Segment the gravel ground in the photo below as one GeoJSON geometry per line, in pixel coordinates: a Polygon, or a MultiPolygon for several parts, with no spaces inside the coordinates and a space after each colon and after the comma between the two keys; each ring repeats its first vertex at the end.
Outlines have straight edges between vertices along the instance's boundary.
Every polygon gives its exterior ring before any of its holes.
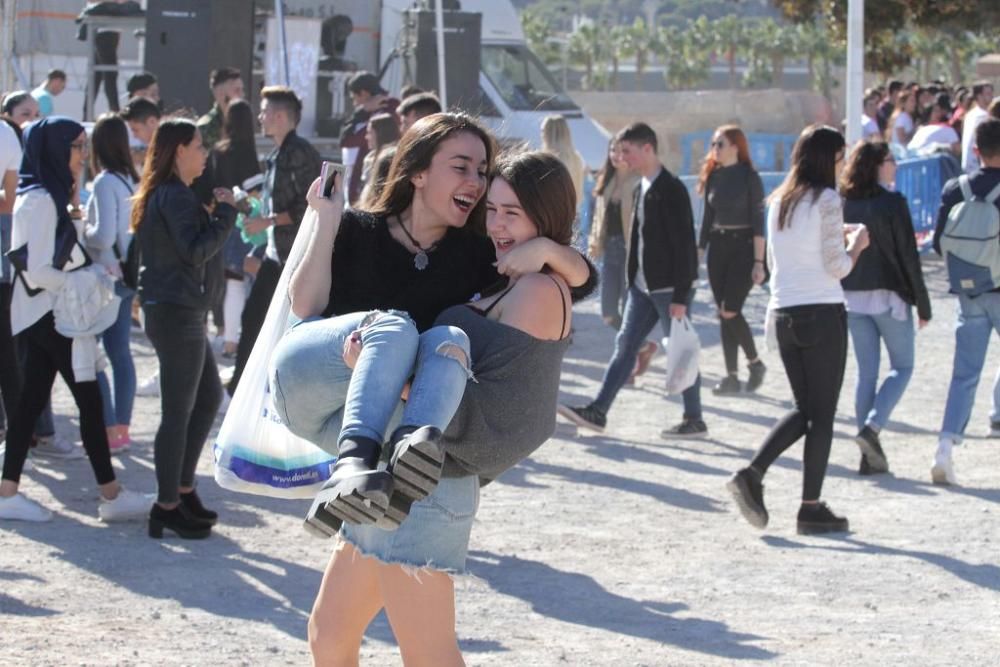
{"type": "MultiPolygon", "coordinates": [[[[991,378],[1000,358],[992,349],[969,429],[971,437],[955,454],[960,488],[931,486],[929,470],[950,375],[955,303],[946,293],[940,262],[926,263],[936,318],[917,338],[918,366],[884,440],[893,475],[859,479],[853,421],[854,360],[849,360],[824,498],[851,521],[852,533],[837,538],[799,537],[794,524],[801,482],[799,446],[777,462],[766,479],[771,525],[761,532],[742,521],[723,488],[727,477],[746,462],[770,426],[787,407],[790,393],[776,353],[763,353],[771,372],[757,396],[722,399],[703,394],[711,438],[695,441],[664,441],[658,431],[680,418],[680,400],[663,397],[661,354],[648,375],[619,395],[604,436],[588,436],[563,423],[542,450],[484,490],[469,555],[470,576],[457,583],[458,634],[469,665],[714,665],[756,661],[780,664],[1000,665],[1000,537],[997,441],[987,439],[991,378]]],[[[300,526],[307,503],[233,494],[214,485],[208,448],[199,469],[203,499],[222,514],[221,524],[208,541],[150,540],[142,522],[105,526],[96,519],[97,496],[87,461],[41,461],[26,475],[22,490],[58,513],[48,525],[0,525],[0,637],[5,665],[307,665],[306,620],[332,543],[308,537],[300,526]]],[[[566,401],[583,401],[595,393],[614,338],[591,301],[577,308],[575,341],[565,361],[562,387],[566,401]]],[[[158,399],[138,398],[133,427],[137,445],[116,463],[127,486],[154,491],[151,443],[158,419],[158,399]]],[[[700,289],[694,314],[704,345],[702,368],[708,388],[724,369],[707,289],[700,289]]],[[[398,665],[398,651],[383,615],[368,630],[361,664],[398,665]]],[[[60,382],[54,399],[60,433],[79,438],[69,394],[60,382]]],[[[133,343],[140,379],[152,372],[156,360],[141,334],[133,343]]],[[[757,290],[747,304],[751,322],[761,323],[766,296],[757,290]]]]}

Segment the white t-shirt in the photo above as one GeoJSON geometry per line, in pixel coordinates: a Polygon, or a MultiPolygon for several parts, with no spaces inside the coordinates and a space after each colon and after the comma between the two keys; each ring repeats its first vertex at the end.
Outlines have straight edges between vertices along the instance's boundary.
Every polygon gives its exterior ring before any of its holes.
{"type": "Polygon", "coordinates": [[[901,111],[894,121],[890,135],[891,139],[890,143],[900,143],[896,131],[898,129],[903,129],[905,135],[909,136],[913,134],[914,124],[913,120],[909,113],[901,111]]]}
{"type": "Polygon", "coordinates": [[[975,104],[965,115],[963,121],[962,150],[962,167],[968,174],[979,169],[979,162],[978,158],[972,149],[975,144],[975,131],[979,124],[985,120],[988,116],[988,112],[975,104]]]}
{"type": "Polygon", "coordinates": [[[645,292],[649,290],[644,276],[643,255],[644,244],[643,239],[645,216],[644,198],[652,184],[659,176],[662,171],[662,167],[660,167],[652,178],[642,177],[640,183],[640,195],[637,206],[638,238],[637,248],[636,248],[638,264],[636,278],[634,283],[636,287],[645,292]]]}
{"type": "Polygon", "coordinates": [[[22,151],[20,143],[14,130],[5,122],[0,121],[0,178],[7,171],[11,171],[18,172],[22,158],[22,151]]]}
{"type": "Polygon", "coordinates": [[[946,144],[951,145],[957,143],[959,139],[957,132],[949,125],[941,123],[924,125],[917,130],[907,147],[911,152],[917,152],[933,144],[946,144]]]}
{"type": "Polygon", "coordinates": [[[877,122],[865,114],[862,114],[862,137],[866,138],[872,135],[880,135],[881,133],[877,122]]]}

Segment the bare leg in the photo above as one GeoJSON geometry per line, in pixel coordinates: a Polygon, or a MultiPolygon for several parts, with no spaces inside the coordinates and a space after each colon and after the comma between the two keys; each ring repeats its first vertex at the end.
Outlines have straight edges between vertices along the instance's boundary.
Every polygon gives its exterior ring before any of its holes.
{"type": "Polygon", "coordinates": [[[405,667],[464,667],[465,663],[458,646],[455,630],[455,602],[453,581],[449,575],[431,570],[422,570],[415,574],[409,574],[401,566],[378,564],[378,579],[390,624],[399,645],[405,667]]]}
{"type": "Polygon", "coordinates": [[[378,565],[376,560],[361,555],[350,543],[342,542],[334,551],[326,570],[312,610],[308,626],[308,637],[314,665],[326,667],[356,667],[359,663],[359,652],[365,630],[383,606],[379,590],[378,565]]]}

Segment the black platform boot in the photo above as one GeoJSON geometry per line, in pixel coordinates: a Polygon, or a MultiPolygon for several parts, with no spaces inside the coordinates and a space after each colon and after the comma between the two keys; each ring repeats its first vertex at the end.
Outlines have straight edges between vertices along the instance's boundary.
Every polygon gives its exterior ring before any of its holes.
{"type": "Polygon", "coordinates": [[[320,537],[329,537],[335,535],[344,521],[353,524],[372,524],[382,518],[388,506],[393,487],[392,477],[386,470],[377,470],[381,447],[380,443],[366,438],[350,438],[341,442],[339,456],[331,476],[314,500],[305,520],[304,528],[320,537]]]}
{"type": "Polygon", "coordinates": [[[391,474],[393,481],[393,491],[388,508],[377,526],[389,530],[397,529],[408,514],[412,503],[424,498],[434,491],[440,480],[445,457],[444,449],[441,444],[442,432],[434,426],[401,426],[394,432],[390,441],[391,455],[387,470],[391,474]]]}

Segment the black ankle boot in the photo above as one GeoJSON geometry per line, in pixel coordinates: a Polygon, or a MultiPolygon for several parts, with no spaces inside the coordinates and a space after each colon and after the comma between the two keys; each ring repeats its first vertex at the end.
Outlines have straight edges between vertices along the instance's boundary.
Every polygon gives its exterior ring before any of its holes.
{"type": "Polygon", "coordinates": [[[217,524],[218,516],[217,512],[205,508],[195,490],[190,491],[192,492],[180,494],[180,503],[185,506],[191,515],[212,525],[217,524]]]}
{"type": "Polygon", "coordinates": [[[440,480],[444,463],[445,453],[441,444],[442,432],[434,426],[402,426],[395,431],[390,440],[391,455],[387,470],[393,477],[393,493],[383,519],[378,523],[379,527],[390,530],[397,528],[406,517],[413,502],[419,501],[433,492],[440,480]]]}
{"type": "Polygon", "coordinates": [[[372,524],[382,518],[388,506],[393,487],[392,476],[385,470],[377,470],[381,447],[380,443],[366,438],[350,438],[341,442],[339,456],[329,479],[314,500],[305,520],[305,529],[319,536],[326,537],[335,535],[344,521],[354,524],[372,524]]]}
{"type": "Polygon", "coordinates": [[[154,503],[150,511],[148,533],[151,538],[161,539],[165,528],[171,530],[183,539],[205,539],[211,534],[211,524],[192,515],[185,504],[182,502],[172,509],[166,509],[159,505],[154,503]]]}

